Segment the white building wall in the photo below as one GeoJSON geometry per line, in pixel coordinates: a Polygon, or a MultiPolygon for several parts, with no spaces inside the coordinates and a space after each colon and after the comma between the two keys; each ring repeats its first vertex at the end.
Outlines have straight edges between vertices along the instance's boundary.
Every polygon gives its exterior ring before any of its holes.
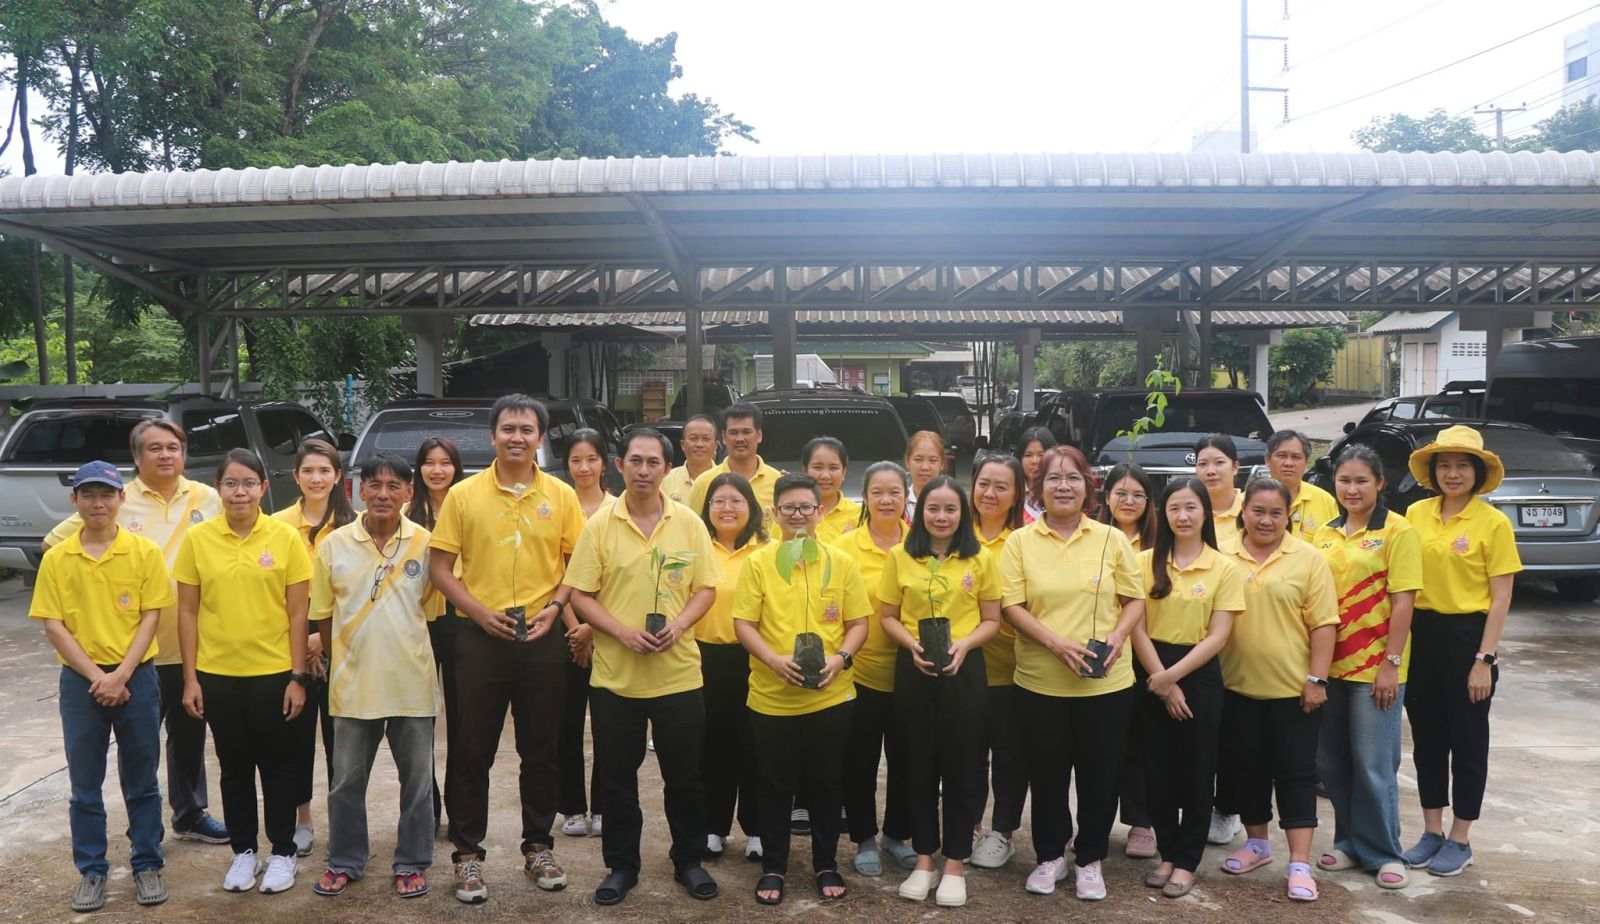
{"type": "MultiPolygon", "coordinates": [[[[1452,381],[1484,381],[1487,377],[1485,331],[1461,331],[1459,318],[1452,318],[1437,331],[1425,334],[1402,335],[1400,352],[1401,368],[1400,395],[1423,395],[1435,393],[1452,381]]],[[[1509,343],[1521,340],[1522,330],[1506,329],[1504,342],[1509,343]]]]}
{"type": "Polygon", "coordinates": [[[1562,103],[1563,107],[1573,105],[1600,94],[1600,23],[1593,23],[1583,29],[1569,33],[1565,36],[1563,61],[1567,68],[1563,76],[1562,103]]]}

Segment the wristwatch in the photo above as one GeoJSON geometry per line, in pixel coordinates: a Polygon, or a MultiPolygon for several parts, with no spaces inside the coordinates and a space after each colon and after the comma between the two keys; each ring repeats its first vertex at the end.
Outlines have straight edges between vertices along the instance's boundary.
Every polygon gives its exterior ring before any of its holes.
{"type": "Polygon", "coordinates": [[[1307,682],[1323,687],[1328,687],[1328,679],[1307,674],[1306,679],[1307,682]]]}
{"type": "Polygon", "coordinates": [[[1390,664],[1397,668],[1402,665],[1403,657],[1400,655],[1385,655],[1383,659],[1390,664]]]}
{"type": "Polygon", "coordinates": [[[844,669],[848,670],[853,668],[853,663],[854,659],[852,653],[841,649],[839,653],[842,660],[844,669]]]}
{"type": "Polygon", "coordinates": [[[289,677],[290,681],[299,683],[304,688],[308,688],[314,681],[314,676],[309,673],[291,673],[289,677]]]}
{"type": "Polygon", "coordinates": [[[1492,652],[1488,652],[1478,651],[1475,656],[1475,660],[1481,661],[1486,664],[1492,666],[1496,664],[1498,659],[1496,654],[1492,652]]]}
{"type": "Polygon", "coordinates": [[[558,611],[558,619],[562,616],[566,607],[566,602],[558,599],[552,599],[544,606],[547,608],[554,605],[558,611]]]}

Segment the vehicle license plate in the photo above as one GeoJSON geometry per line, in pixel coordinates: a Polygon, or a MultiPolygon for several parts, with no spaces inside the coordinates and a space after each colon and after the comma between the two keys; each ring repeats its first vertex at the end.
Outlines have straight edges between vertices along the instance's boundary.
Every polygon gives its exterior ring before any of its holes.
{"type": "Polygon", "coordinates": [[[1566,523],[1566,511],[1564,506],[1555,505],[1551,506],[1518,506],[1519,525],[1527,527],[1543,528],[1554,527],[1564,527],[1566,523]]]}

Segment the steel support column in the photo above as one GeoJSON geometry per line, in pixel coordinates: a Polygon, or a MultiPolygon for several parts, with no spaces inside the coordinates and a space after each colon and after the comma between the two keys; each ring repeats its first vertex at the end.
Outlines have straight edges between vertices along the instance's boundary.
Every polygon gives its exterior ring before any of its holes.
{"type": "Polygon", "coordinates": [[[686,416],[704,411],[704,379],[703,368],[704,332],[701,307],[698,300],[692,299],[685,304],[685,316],[686,406],[686,416]]]}
{"type": "Polygon", "coordinates": [[[768,311],[768,318],[773,338],[772,378],[774,386],[778,388],[791,388],[795,386],[796,372],[797,328],[794,309],[783,308],[768,311]]]}
{"type": "Polygon", "coordinates": [[[1026,328],[1016,341],[1019,365],[1019,383],[1018,408],[1025,413],[1034,410],[1037,350],[1041,341],[1042,331],[1037,327],[1026,328]]]}

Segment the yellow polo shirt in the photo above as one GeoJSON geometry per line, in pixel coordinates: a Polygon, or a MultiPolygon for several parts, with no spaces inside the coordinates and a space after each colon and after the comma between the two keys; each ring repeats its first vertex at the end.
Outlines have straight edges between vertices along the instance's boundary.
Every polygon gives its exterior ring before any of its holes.
{"type": "Polygon", "coordinates": [[[190,529],[174,565],[173,576],[179,583],[199,587],[197,670],[208,673],[229,676],[260,676],[289,671],[292,667],[286,594],[289,586],[310,581],[312,569],[304,540],[292,526],[261,513],[246,538],[241,539],[229,526],[225,516],[205,521],[190,529]]]}
{"type": "Polygon", "coordinates": [[[1310,631],[1340,623],[1331,570],[1322,556],[1309,544],[1286,533],[1283,543],[1261,564],[1241,548],[1229,557],[1243,571],[1245,584],[1245,612],[1237,619],[1221,656],[1225,688],[1250,698],[1263,700],[1299,697],[1309,675],[1310,631]]]}
{"type": "Polygon", "coordinates": [[[336,529],[330,510],[321,526],[314,531],[310,522],[303,514],[303,498],[283,509],[272,514],[273,518],[294,527],[306,544],[308,553],[313,553],[321,541],[336,529]]]}
{"type": "MultiPolygon", "coordinates": [[[[748,481],[769,523],[773,517],[774,493],[776,482],[783,472],[767,464],[757,455],[757,473],[748,481]]],[[[691,488],[687,506],[698,513],[704,506],[705,496],[710,484],[717,476],[730,471],[729,460],[725,459],[697,477],[691,488]]]]}
{"type": "MultiPolygon", "coordinates": [[[[1002,616],[998,631],[983,648],[988,686],[1012,686],[1015,681],[1017,633],[1002,616]]],[[[980,531],[978,537],[980,543],[993,559],[997,576],[1002,552],[1007,538],[1014,532],[1008,526],[992,539],[985,539],[980,531]]]]}
{"type": "Polygon", "coordinates": [[[1240,534],[1238,519],[1242,511],[1245,492],[1236,490],[1233,504],[1226,510],[1213,509],[1213,519],[1218,547],[1226,552],[1240,543],[1240,534]]]}
{"type": "MultiPolygon", "coordinates": [[[[1347,537],[1342,516],[1320,527],[1313,543],[1329,563],[1338,597],[1340,626],[1329,677],[1366,683],[1375,681],[1387,649],[1392,608],[1391,593],[1419,590],[1422,586],[1421,546],[1417,532],[1403,517],[1383,508],[1375,512],[1367,527],[1347,537]]],[[[1408,634],[1399,671],[1400,683],[1408,678],[1410,639],[1408,634]]]]}
{"type": "Polygon", "coordinates": [[[820,519],[815,533],[818,540],[827,543],[835,542],[844,535],[856,529],[861,522],[861,504],[857,502],[841,496],[834,509],[820,519]]]}
{"type": "MultiPolygon", "coordinates": [[[[1138,564],[1125,535],[1118,529],[1083,516],[1076,531],[1065,540],[1048,527],[1043,518],[1014,531],[1004,544],[999,566],[1003,606],[1021,605],[1055,635],[1082,644],[1093,638],[1102,639],[1116,627],[1121,611],[1117,597],[1144,598],[1138,564]]],[[[1095,696],[1127,689],[1135,683],[1131,657],[1120,656],[1103,679],[1082,679],[1041,645],[1019,636],[1016,647],[1015,684],[1033,692],[1050,696],[1068,697],[1095,696]]]]}
{"type": "MultiPolygon", "coordinates": [[[[660,495],[662,515],[650,536],[645,536],[630,517],[625,500],[595,514],[585,526],[566,572],[565,584],[593,595],[612,617],[630,628],[643,629],[648,612],[660,612],[672,620],[683,610],[692,594],[717,585],[721,572],[706,525],[686,507],[660,495]],[[660,573],[659,582],[651,561],[653,549],[672,559],[688,561],[686,568],[660,573]]],[[[595,632],[591,685],[630,698],[658,697],[700,689],[703,684],[699,647],[684,638],[665,652],[640,656],[608,634],[595,632]]]]}
{"type": "MultiPolygon", "coordinates": [[[[176,491],[170,501],[135,477],[126,487],[124,503],[118,514],[118,525],[127,531],[155,542],[161,550],[169,573],[187,531],[193,524],[221,515],[220,499],[212,486],[179,477],[176,491]]],[[[177,628],[177,610],[174,583],[174,598],[171,604],[161,608],[156,639],[156,665],[174,665],[182,663],[177,628]]],[[[82,521],[76,512],[53,529],[43,542],[50,547],[60,544],[81,529],[82,521]]]]}
{"type": "Polygon", "coordinates": [[[711,545],[720,569],[720,577],[716,584],[717,594],[713,605],[694,627],[695,639],[706,644],[739,644],[734,628],[733,607],[740,576],[749,556],[772,541],[753,536],[742,548],[730,551],[713,539],[711,545]]]}
{"type": "Polygon", "coordinates": [[[331,619],[329,714],[354,719],[435,716],[439,712],[434,660],[423,603],[428,589],[428,531],[402,516],[397,532],[379,549],[360,518],[321,537],[314,555],[309,617],[314,620],[331,619]]]}
{"type": "Polygon", "coordinates": [[[957,642],[977,629],[981,620],[979,600],[1000,600],[1000,592],[996,564],[992,556],[981,548],[976,556],[969,558],[948,558],[936,567],[937,576],[944,579],[944,586],[940,587],[930,573],[931,558],[912,558],[902,544],[889,555],[880,578],[878,594],[883,603],[900,606],[900,623],[919,641],[919,620],[937,615],[950,619],[950,639],[957,642]]]}
{"type": "Polygon", "coordinates": [[[1308,542],[1312,541],[1321,527],[1341,516],[1341,510],[1334,497],[1326,491],[1307,481],[1302,481],[1299,492],[1289,510],[1290,522],[1289,532],[1308,542]]]}
{"type": "MultiPolygon", "coordinates": [[[[674,501],[688,506],[695,479],[690,473],[686,466],[677,466],[670,470],[663,480],[660,486],[661,491],[674,501]]],[[[691,509],[698,517],[701,507],[692,507],[691,509]]]]}
{"type": "MultiPolygon", "coordinates": [[[[159,547],[152,541],[121,528],[99,560],[92,558],[84,551],[80,533],[73,533],[47,551],[41,562],[28,615],[35,620],[59,620],[96,665],[117,665],[128,655],[144,612],[175,607],[174,591],[159,547]]],[[[158,642],[153,640],[140,663],[158,655],[158,642]]]]}
{"type": "Polygon", "coordinates": [[[1423,584],[1416,597],[1416,608],[1451,614],[1487,612],[1491,604],[1488,578],[1521,572],[1522,566],[1511,522],[1503,513],[1479,498],[1473,498],[1459,514],[1446,523],[1440,519],[1441,496],[1420,500],[1408,508],[1405,518],[1417,531],[1422,553],[1423,584]]]}
{"type": "MultiPolygon", "coordinates": [[[[1244,575],[1225,555],[1206,545],[1197,559],[1186,567],[1179,567],[1170,556],[1166,564],[1171,583],[1171,591],[1163,598],[1146,597],[1145,632],[1152,640],[1170,644],[1192,646],[1204,640],[1208,633],[1212,614],[1218,610],[1239,614],[1245,609],[1244,575]]],[[[1144,587],[1149,592],[1154,580],[1154,549],[1137,553],[1144,587]]]]}
{"type": "MultiPolygon", "coordinates": [[[[833,548],[852,559],[856,565],[869,600],[868,638],[853,658],[853,671],[856,684],[878,692],[893,693],[895,662],[898,647],[885,631],[878,617],[881,601],[877,595],[882,573],[890,554],[877,546],[867,526],[845,534],[833,544],[833,548]]],[[[903,541],[908,528],[902,520],[900,524],[899,543],[903,541]]]]}
{"type": "MultiPolygon", "coordinates": [[[[872,606],[854,559],[824,544],[821,560],[813,564],[797,563],[787,583],[776,568],[776,556],[783,543],[773,542],[752,554],[742,572],[735,600],[734,619],[756,623],[763,641],[779,656],[792,657],[796,635],[808,631],[820,635],[826,656],[833,657],[841,648],[848,620],[873,618],[872,606]]],[[[844,670],[824,689],[816,690],[790,685],[752,655],[748,703],[750,710],[767,715],[798,715],[816,712],[855,699],[852,670],[844,670]]]]}
{"type": "Polygon", "coordinates": [[[547,604],[565,577],[567,559],[576,547],[584,522],[581,506],[571,486],[535,468],[531,482],[520,494],[498,484],[496,463],[452,486],[439,513],[430,538],[430,548],[458,555],[458,574],[474,598],[490,610],[499,610],[514,606],[527,606],[530,615],[547,604]]]}

